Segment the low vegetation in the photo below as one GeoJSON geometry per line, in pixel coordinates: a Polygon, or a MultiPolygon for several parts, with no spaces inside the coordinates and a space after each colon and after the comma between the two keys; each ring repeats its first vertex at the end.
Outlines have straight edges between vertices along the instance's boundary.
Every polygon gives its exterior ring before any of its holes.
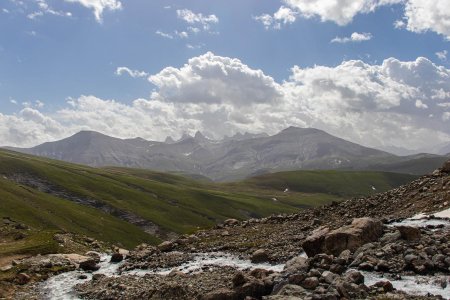
{"type": "Polygon", "coordinates": [[[0,230],[0,256],[29,253],[45,253],[62,251],[52,237],[56,232],[69,232],[92,237],[101,241],[126,247],[132,247],[142,242],[154,244],[173,233],[190,233],[200,228],[207,228],[228,218],[241,219],[266,216],[273,213],[293,213],[300,208],[320,205],[354,196],[367,195],[376,191],[384,191],[412,180],[415,176],[378,172],[300,171],[269,174],[251,178],[241,182],[221,184],[170,174],[126,168],[94,168],[26,155],[0,149],[0,218],[8,218],[28,227],[21,236],[15,239],[0,230]],[[143,220],[153,225],[154,232],[145,229],[139,220],[143,220]],[[130,217],[139,221],[129,222],[130,217]]]}

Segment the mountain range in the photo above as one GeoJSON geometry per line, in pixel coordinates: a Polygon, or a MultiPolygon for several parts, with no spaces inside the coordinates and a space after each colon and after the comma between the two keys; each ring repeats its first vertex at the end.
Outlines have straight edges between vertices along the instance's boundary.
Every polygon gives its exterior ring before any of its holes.
{"type": "Polygon", "coordinates": [[[446,160],[445,156],[427,154],[404,156],[399,156],[375,149],[362,146],[331,135],[324,131],[312,128],[289,127],[274,135],[260,134],[239,134],[219,140],[211,140],[199,132],[192,136],[185,134],[177,142],[169,137],[163,142],[145,140],[141,138],[121,139],[90,131],[83,131],[59,141],[49,142],[30,148],[7,148],[14,151],[97,167],[110,166],[150,169],[160,171],[200,175],[216,181],[225,181],[241,179],[254,175],[278,171],[294,170],[331,169],[358,170],[376,170],[416,174],[423,174],[434,170],[446,160]]]}

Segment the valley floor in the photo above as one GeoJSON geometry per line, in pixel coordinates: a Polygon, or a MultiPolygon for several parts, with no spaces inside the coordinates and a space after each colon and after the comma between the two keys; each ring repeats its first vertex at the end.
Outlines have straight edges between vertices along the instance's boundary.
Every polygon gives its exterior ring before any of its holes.
{"type": "Polygon", "coordinates": [[[13,282],[17,288],[14,298],[19,299],[61,299],[50,294],[47,287],[67,275],[76,286],[63,297],[90,299],[245,299],[328,299],[450,299],[450,221],[445,214],[437,218],[424,215],[450,209],[450,163],[440,170],[388,192],[308,209],[296,214],[274,215],[266,218],[241,221],[230,219],[210,230],[204,230],[161,243],[158,247],[142,244],[131,252],[115,249],[117,264],[109,264],[109,258],[90,252],[77,263],[63,262],[62,258],[44,256],[37,259],[19,261],[15,269],[32,278],[32,283],[18,285],[25,275],[17,275],[13,282]],[[422,220],[404,220],[421,213],[422,220]],[[47,281],[39,280],[42,272],[51,278],[47,281]]]}

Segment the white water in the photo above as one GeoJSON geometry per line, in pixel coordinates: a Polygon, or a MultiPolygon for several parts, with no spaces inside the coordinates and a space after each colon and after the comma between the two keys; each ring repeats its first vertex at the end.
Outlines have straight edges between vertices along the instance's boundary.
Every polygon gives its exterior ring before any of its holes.
{"type": "MultiPolygon", "coordinates": [[[[273,265],[266,263],[254,264],[249,260],[244,260],[230,254],[224,253],[200,253],[195,255],[194,259],[174,268],[142,270],[138,269],[122,272],[121,275],[145,276],[147,274],[167,275],[173,270],[177,270],[186,273],[202,272],[205,267],[212,267],[216,266],[221,267],[229,266],[241,270],[254,269],[258,268],[280,272],[284,269],[284,264],[273,265]]],[[[119,276],[119,268],[123,263],[114,264],[109,263],[110,255],[103,255],[99,264],[100,268],[99,270],[91,274],[80,270],[63,273],[53,277],[44,282],[41,290],[44,298],[54,300],[74,300],[79,299],[73,291],[74,286],[78,284],[92,279],[92,274],[101,274],[108,276],[119,276]],[[88,279],[79,279],[79,275],[86,275],[88,279]]]]}
{"type": "MultiPolygon", "coordinates": [[[[420,295],[425,296],[429,293],[435,295],[440,295],[445,299],[450,299],[450,276],[402,276],[402,280],[397,280],[386,278],[376,273],[366,272],[361,272],[365,278],[365,284],[368,286],[372,285],[380,281],[390,281],[395,289],[405,292],[412,295],[420,295]],[[439,283],[443,280],[447,280],[447,288],[442,288],[439,283]]],[[[428,215],[423,213],[418,214],[408,219],[402,221],[389,224],[391,226],[402,225],[416,227],[425,227],[429,225],[444,225],[446,229],[450,227],[450,209],[446,209],[446,210],[436,213],[428,215]]]]}
{"type": "Polygon", "coordinates": [[[393,226],[402,225],[416,227],[425,227],[429,225],[436,226],[443,225],[446,227],[450,227],[450,208],[443,211],[428,215],[423,213],[418,214],[408,219],[403,220],[399,222],[390,223],[389,226],[393,226]]]}
{"type": "Polygon", "coordinates": [[[425,296],[429,293],[435,295],[440,295],[446,299],[450,299],[450,282],[449,284],[450,276],[402,276],[402,279],[398,280],[389,279],[375,273],[365,272],[361,272],[365,278],[365,285],[370,286],[380,281],[390,281],[395,289],[405,292],[412,295],[418,295],[425,296]],[[440,285],[441,280],[447,280],[447,287],[443,289],[440,285]]]}

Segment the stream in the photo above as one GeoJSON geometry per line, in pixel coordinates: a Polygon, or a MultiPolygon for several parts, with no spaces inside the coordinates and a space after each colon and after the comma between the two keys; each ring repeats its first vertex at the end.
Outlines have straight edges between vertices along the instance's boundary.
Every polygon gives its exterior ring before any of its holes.
{"type": "MultiPolygon", "coordinates": [[[[147,274],[154,274],[167,275],[174,269],[178,270],[185,273],[200,272],[206,267],[217,266],[221,267],[228,266],[241,270],[246,270],[260,268],[280,272],[284,269],[284,264],[273,265],[266,263],[254,264],[249,260],[241,259],[231,254],[219,252],[213,253],[196,253],[193,259],[175,268],[146,270],[137,269],[123,272],[119,274],[119,268],[124,263],[110,263],[110,255],[103,254],[99,263],[100,269],[92,273],[77,270],[60,274],[49,279],[40,285],[40,289],[42,296],[46,299],[54,300],[58,299],[73,300],[79,300],[73,289],[75,285],[92,279],[93,274],[103,274],[107,276],[133,275],[138,276],[144,276],[147,274]],[[87,277],[84,279],[80,279],[81,274],[87,277]]],[[[368,286],[372,285],[379,281],[384,281],[389,280],[396,289],[415,295],[426,295],[429,293],[436,295],[440,295],[446,299],[450,299],[450,276],[404,276],[399,280],[384,277],[378,273],[370,272],[361,272],[365,277],[365,284],[368,286]],[[441,286],[442,282],[447,282],[445,289],[441,286]]],[[[408,219],[398,222],[389,224],[389,226],[402,225],[419,227],[434,226],[443,226],[450,229],[450,208],[431,216],[420,214],[408,219]]],[[[303,252],[301,255],[306,256],[303,252]]]]}

